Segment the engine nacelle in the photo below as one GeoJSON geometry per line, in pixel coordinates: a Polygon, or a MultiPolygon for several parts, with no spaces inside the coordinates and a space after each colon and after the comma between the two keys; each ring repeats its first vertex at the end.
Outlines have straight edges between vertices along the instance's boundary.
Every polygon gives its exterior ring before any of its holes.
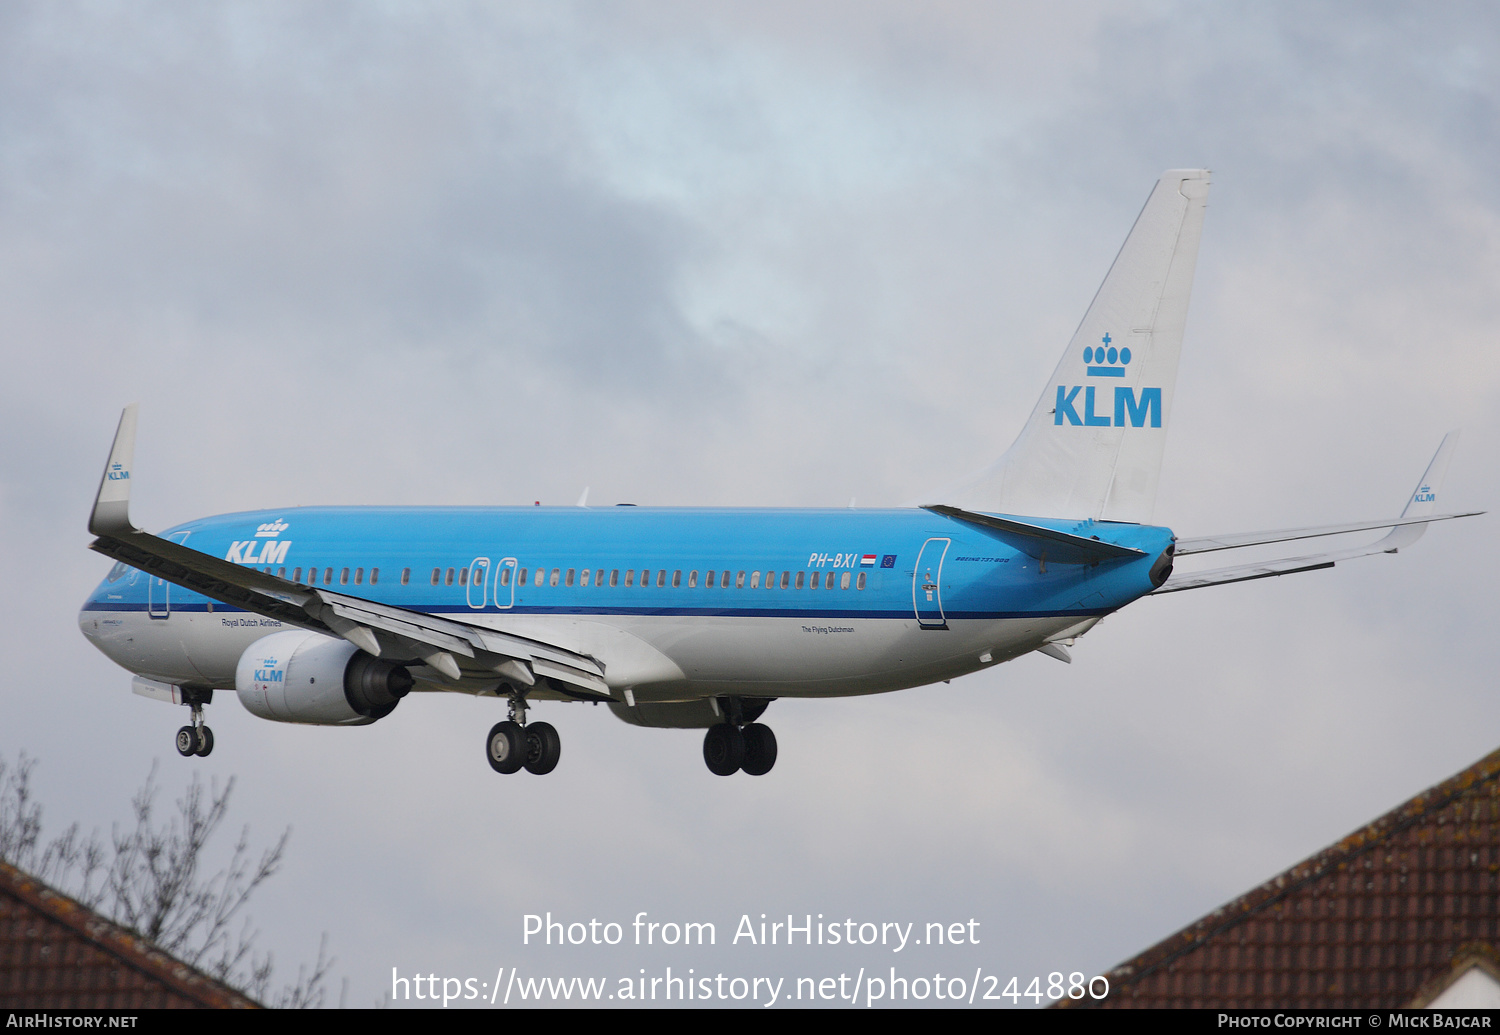
{"type": "Polygon", "coordinates": [[[348,642],[311,631],[297,630],[275,633],[256,641],[243,653],[237,665],[235,686],[242,704],[255,716],[276,721],[325,725],[365,725],[387,716],[414,685],[410,673],[401,665],[374,657],[348,642]]]}

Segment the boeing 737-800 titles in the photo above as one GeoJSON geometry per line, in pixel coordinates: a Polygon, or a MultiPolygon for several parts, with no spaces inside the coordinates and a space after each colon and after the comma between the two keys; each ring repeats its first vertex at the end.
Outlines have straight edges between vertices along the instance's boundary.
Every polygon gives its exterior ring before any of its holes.
{"type": "Polygon", "coordinates": [[[1105,616],[1144,596],[1303,571],[1407,546],[1435,519],[1436,497],[1454,442],[1446,437],[1400,517],[1335,526],[1186,539],[1151,521],[1209,180],[1204,170],[1175,170],[1158,181],[1018,439],[995,466],[925,508],[878,510],[595,508],[315,507],[233,514],[192,521],[156,535],[137,530],[128,516],[137,410],[128,406],[121,419],[89,524],[94,549],[118,561],[79,613],[82,632],[106,655],[135,674],[135,691],[192,708],[176,744],[183,755],[208,755],[214,742],[202,715],[215,690],[233,690],[253,715],[284,722],[358,726],[388,718],[409,691],[449,691],[505,698],[510,714],[487,734],[486,757],[497,772],[549,773],[560,760],[560,738],[552,724],[526,719],[536,701],[600,701],[632,725],[705,729],[704,757],[714,774],[765,774],[776,762],[776,737],[759,719],[773,699],[883,693],[961,676],[1037,650],[1066,662],[1070,645],[1105,616]],[[1376,529],[1390,531],[1371,546],[1174,575],[1174,561],[1189,554],[1376,529]]]}

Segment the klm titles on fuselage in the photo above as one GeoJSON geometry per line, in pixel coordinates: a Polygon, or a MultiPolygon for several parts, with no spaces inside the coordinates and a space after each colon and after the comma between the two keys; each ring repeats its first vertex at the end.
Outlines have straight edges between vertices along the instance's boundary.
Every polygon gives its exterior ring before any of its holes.
{"type": "Polygon", "coordinates": [[[292,541],[265,540],[233,541],[224,557],[228,561],[253,565],[279,565],[283,563],[292,541]]]}
{"type": "Polygon", "coordinates": [[[292,541],[280,541],[276,538],[290,526],[278,518],[272,522],[259,525],[252,540],[232,542],[224,558],[230,562],[256,565],[281,565],[285,559],[292,541]]]}
{"type": "MultiPolygon", "coordinates": [[[[1121,385],[1114,388],[1112,411],[1098,412],[1097,386],[1070,386],[1058,385],[1056,391],[1056,404],[1054,410],[1054,424],[1093,427],[1161,427],[1162,407],[1161,387],[1142,387],[1139,396],[1128,386],[1121,385]]],[[[1124,378],[1132,356],[1129,347],[1117,348],[1112,345],[1110,334],[1103,335],[1101,346],[1085,347],[1083,354],[1087,378],[1124,378]]]]}

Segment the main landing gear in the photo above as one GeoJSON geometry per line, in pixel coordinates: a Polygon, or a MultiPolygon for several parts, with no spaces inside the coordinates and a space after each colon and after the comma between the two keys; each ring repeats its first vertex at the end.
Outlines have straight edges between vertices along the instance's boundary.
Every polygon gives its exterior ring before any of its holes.
{"type": "Polygon", "coordinates": [[[527,705],[522,695],[511,695],[510,718],[494,725],[489,732],[486,744],[486,754],[491,768],[498,773],[509,775],[523,768],[535,775],[544,775],[556,768],[560,757],[560,736],[551,724],[544,722],[526,723],[527,705]]]}
{"type": "Polygon", "coordinates": [[[191,709],[191,724],[180,728],[176,735],[175,742],[178,753],[185,757],[198,756],[207,756],[213,751],[214,739],[212,731],[203,721],[203,706],[211,702],[212,691],[198,691],[183,689],[182,694],[185,702],[191,709]]]}
{"type": "MultiPolygon", "coordinates": [[[[721,699],[727,706],[727,721],[709,728],[705,736],[703,750],[706,765],[714,775],[729,776],[740,770],[751,776],[766,775],[773,767],[777,757],[777,743],[773,731],[766,725],[756,722],[745,723],[744,705],[738,698],[721,699]]],[[[764,702],[748,717],[758,717],[768,702],[764,702]]]]}

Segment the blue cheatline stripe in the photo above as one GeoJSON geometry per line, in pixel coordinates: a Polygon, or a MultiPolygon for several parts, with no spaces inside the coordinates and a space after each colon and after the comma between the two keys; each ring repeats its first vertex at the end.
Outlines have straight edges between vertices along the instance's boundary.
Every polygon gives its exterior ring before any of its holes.
{"type": "MultiPolygon", "coordinates": [[[[912,610],[810,610],[788,609],[731,609],[660,607],[609,608],[605,607],[528,607],[472,609],[462,605],[444,605],[435,607],[411,606],[409,610],[427,614],[474,615],[552,615],[661,617],[843,619],[913,620],[916,616],[912,610]]],[[[1110,613],[1107,608],[1067,608],[1023,611],[945,611],[949,620],[980,620],[1099,616],[1110,613]]],[[[81,610],[88,611],[135,613],[148,611],[147,603],[89,601],[81,610]]],[[[208,613],[207,603],[171,605],[171,613],[208,613]]],[[[214,614],[255,614],[230,605],[215,603],[214,614]]]]}

